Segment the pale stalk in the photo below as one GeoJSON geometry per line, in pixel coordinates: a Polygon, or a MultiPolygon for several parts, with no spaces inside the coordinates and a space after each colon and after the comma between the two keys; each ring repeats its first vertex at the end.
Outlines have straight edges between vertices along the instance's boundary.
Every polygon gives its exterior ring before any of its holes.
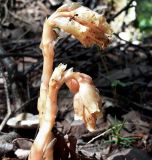
{"type": "Polygon", "coordinates": [[[62,72],[65,71],[61,69],[61,72],[58,73],[56,69],[55,69],[49,82],[49,86],[46,99],[45,107],[43,110],[41,122],[39,131],[37,136],[36,137],[32,146],[30,154],[28,159],[31,160],[44,160],[42,159],[49,160],[53,160],[53,150],[52,148],[48,148],[49,143],[53,140],[53,133],[51,132],[54,125],[57,112],[57,97],[58,91],[61,86],[64,82],[64,81],[60,79],[58,81],[58,77],[61,77],[62,79],[62,72]]]}
{"type": "MultiPolygon", "coordinates": [[[[29,158],[29,160],[40,160],[44,159],[43,156],[49,157],[49,159],[53,160],[53,155],[52,150],[44,151],[44,150],[53,138],[53,134],[51,132],[53,125],[50,124],[50,122],[46,121],[45,120],[46,106],[48,99],[51,99],[47,96],[52,96],[52,101],[54,97],[51,94],[52,90],[50,86],[49,90],[48,89],[50,78],[52,74],[53,67],[54,51],[54,45],[55,33],[52,29],[52,28],[49,23],[48,25],[47,19],[44,24],[42,37],[42,41],[40,47],[42,50],[44,62],[43,65],[42,77],[41,81],[42,80],[40,88],[40,96],[38,100],[38,105],[37,107],[39,112],[40,128],[40,129],[36,138],[32,146],[31,151],[29,158]]],[[[54,102],[50,103],[50,107],[56,108],[56,106],[54,107],[54,102]]]]}
{"type": "Polygon", "coordinates": [[[50,81],[48,96],[47,94],[46,102],[46,106],[43,118],[41,122],[41,125],[38,134],[35,139],[33,144],[31,150],[29,157],[29,160],[44,160],[42,159],[49,160],[53,160],[53,149],[49,148],[47,148],[48,144],[52,141],[53,137],[53,136],[52,132],[51,132],[55,122],[55,119],[57,111],[57,96],[58,90],[55,84],[51,82],[50,81]]]}
{"type": "Polygon", "coordinates": [[[43,30],[42,39],[40,46],[40,47],[42,50],[44,63],[43,61],[43,68],[41,81],[40,92],[40,96],[38,100],[38,107],[40,122],[40,127],[41,125],[41,121],[43,118],[43,114],[45,110],[46,98],[48,90],[49,81],[51,77],[53,68],[54,52],[54,41],[56,36],[54,31],[53,30],[49,23],[48,25],[47,18],[44,24],[43,30]]]}

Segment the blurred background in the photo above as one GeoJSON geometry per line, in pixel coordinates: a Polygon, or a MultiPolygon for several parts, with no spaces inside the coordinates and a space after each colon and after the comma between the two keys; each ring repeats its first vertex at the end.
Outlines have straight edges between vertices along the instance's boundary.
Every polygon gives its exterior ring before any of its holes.
{"type": "MultiPolygon", "coordinates": [[[[148,154],[152,155],[152,0],[61,0],[1,0],[0,5],[0,16],[1,20],[0,29],[0,120],[1,124],[0,126],[1,136],[7,135],[13,131],[21,137],[31,138],[35,138],[36,129],[31,125],[31,129],[25,127],[17,126],[26,116],[20,116],[19,120],[11,122],[11,125],[7,123],[8,119],[20,115],[29,113],[33,115],[37,115],[37,100],[39,93],[39,89],[41,81],[41,76],[43,63],[43,59],[41,51],[39,47],[41,39],[43,25],[45,18],[52,14],[58,7],[65,3],[74,2],[78,2],[105,16],[113,31],[113,35],[111,39],[111,44],[106,49],[101,50],[96,46],[89,48],[85,48],[76,40],[68,34],[61,35],[55,46],[55,55],[54,66],[57,66],[61,62],[68,65],[68,68],[73,67],[75,71],[79,71],[90,75],[93,79],[95,84],[103,96],[104,120],[98,121],[98,132],[94,135],[86,136],[87,132],[82,126],[82,124],[76,123],[73,120],[72,96],[64,85],[62,89],[58,100],[59,109],[56,126],[54,132],[64,141],[65,146],[60,148],[58,142],[56,146],[58,150],[62,151],[66,145],[65,135],[69,135],[76,138],[77,142],[72,140],[74,148],[67,150],[76,158],[89,159],[95,154],[94,159],[108,159],[114,151],[118,151],[117,148],[127,148],[114,140],[124,143],[130,147],[132,146],[137,149],[132,151],[135,159],[142,160],[142,156],[135,157],[141,154],[145,156],[147,160],[149,159],[148,154]],[[119,139],[114,133],[105,138],[100,138],[92,144],[98,147],[91,150],[85,149],[81,150],[81,154],[75,150],[94,136],[101,134],[101,128],[107,130],[115,121],[120,123],[127,122],[124,127],[120,128],[119,139]],[[121,137],[140,137],[140,139],[134,143],[122,140],[121,137]],[[108,145],[104,143],[108,139],[108,145]]],[[[11,155],[7,157],[16,157],[13,144],[12,150],[0,152],[0,156],[11,155]]],[[[64,154],[58,157],[62,159],[67,156],[64,154]]],[[[16,137],[11,139],[11,142],[5,141],[10,144],[16,137]]],[[[0,147],[2,142],[0,138],[0,147]]]]}

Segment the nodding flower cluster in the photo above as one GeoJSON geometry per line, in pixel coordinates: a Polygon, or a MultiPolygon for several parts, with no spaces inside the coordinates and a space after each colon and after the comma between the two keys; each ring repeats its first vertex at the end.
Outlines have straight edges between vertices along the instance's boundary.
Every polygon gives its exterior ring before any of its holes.
{"type": "Polygon", "coordinates": [[[66,4],[57,9],[48,19],[46,19],[43,27],[42,40],[40,46],[42,50],[44,62],[43,65],[42,80],[40,88],[40,95],[38,101],[38,106],[40,126],[39,131],[33,143],[29,157],[29,160],[53,160],[53,147],[49,145],[53,139],[53,133],[51,132],[54,125],[57,112],[57,98],[58,92],[61,86],[65,83],[69,89],[74,95],[73,103],[74,107],[74,114],[75,119],[79,119],[83,120],[86,126],[89,131],[94,131],[96,124],[96,120],[99,115],[102,115],[101,106],[102,101],[98,91],[94,85],[91,77],[83,73],[78,72],[74,72],[72,68],[66,70],[67,65],[61,64],[53,70],[54,50],[54,46],[57,35],[55,28],[57,27],[64,31],[69,33],[81,42],[84,46],[89,47],[95,44],[102,48],[106,47],[109,44],[112,31],[104,16],[101,15],[77,3],[73,3],[71,4],[66,4]]]}

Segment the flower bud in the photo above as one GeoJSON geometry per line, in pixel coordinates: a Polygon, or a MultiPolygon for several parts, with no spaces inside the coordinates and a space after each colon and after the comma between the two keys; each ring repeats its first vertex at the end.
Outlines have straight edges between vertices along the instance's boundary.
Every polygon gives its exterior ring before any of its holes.
{"type": "MultiPolygon", "coordinates": [[[[67,65],[65,65],[61,63],[54,69],[54,70],[51,77],[51,80],[59,81],[61,81],[63,75],[65,70],[66,70],[67,65]]],[[[52,83],[51,81],[49,82],[52,83]]]]}

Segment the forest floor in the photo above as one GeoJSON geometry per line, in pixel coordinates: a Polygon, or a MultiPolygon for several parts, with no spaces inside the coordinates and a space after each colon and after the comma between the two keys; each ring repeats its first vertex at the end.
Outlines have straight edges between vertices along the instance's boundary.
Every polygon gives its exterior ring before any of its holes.
{"type": "MultiPolygon", "coordinates": [[[[67,64],[68,68],[73,67],[75,71],[79,71],[87,74],[91,76],[96,86],[99,90],[102,96],[104,118],[97,120],[97,130],[92,133],[88,132],[84,125],[81,121],[74,121],[73,104],[73,95],[63,86],[58,97],[58,106],[59,108],[55,126],[53,132],[57,140],[54,146],[54,152],[55,160],[80,160],[148,160],[152,159],[152,64],[152,35],[148,35],[141,40],[138,44],[122,38],[119,33],[115,33],[111,44],[108,48],[101,50],[95,46],[90,48],[83,47],[79,42],[69,35],[60,35],[64,38],[59,39],[55,47],[55,54],[54,67],[61,63],[67,64]]],[[[62,4],[59,0],[33,1],[21,1],[23,0],[10,1],[6,0],[2,5],[2,11],[0,51],[0,68],[0,122],[2,122],[0,126],[0,157],[4,160],[26,159],[24,156],[28,154],[29,150],[38,130],[37,116],[37,100],[39,92],[43,62],[42,52],[39,48],[44,19],[62,4]],[[24,120],[30,116],[28,123],[24,120]],[[9,118],[9,124],[7,121],[9,118]]],[[[83,1],[83,4],[93,9],[97,7],[98,1],[83,1]]],[[[105,12],[109,22],[113,21],[119,15],[113,14],[108,14],[108,10],[111,6],[108,6],[105,12]]],[[[121,28],[127,27],[130,30],[136,31],[131,23],[131,27],[122,25],[121,28]]],[[[124,11],[130,7],[124,7],[124,11]]]]}

